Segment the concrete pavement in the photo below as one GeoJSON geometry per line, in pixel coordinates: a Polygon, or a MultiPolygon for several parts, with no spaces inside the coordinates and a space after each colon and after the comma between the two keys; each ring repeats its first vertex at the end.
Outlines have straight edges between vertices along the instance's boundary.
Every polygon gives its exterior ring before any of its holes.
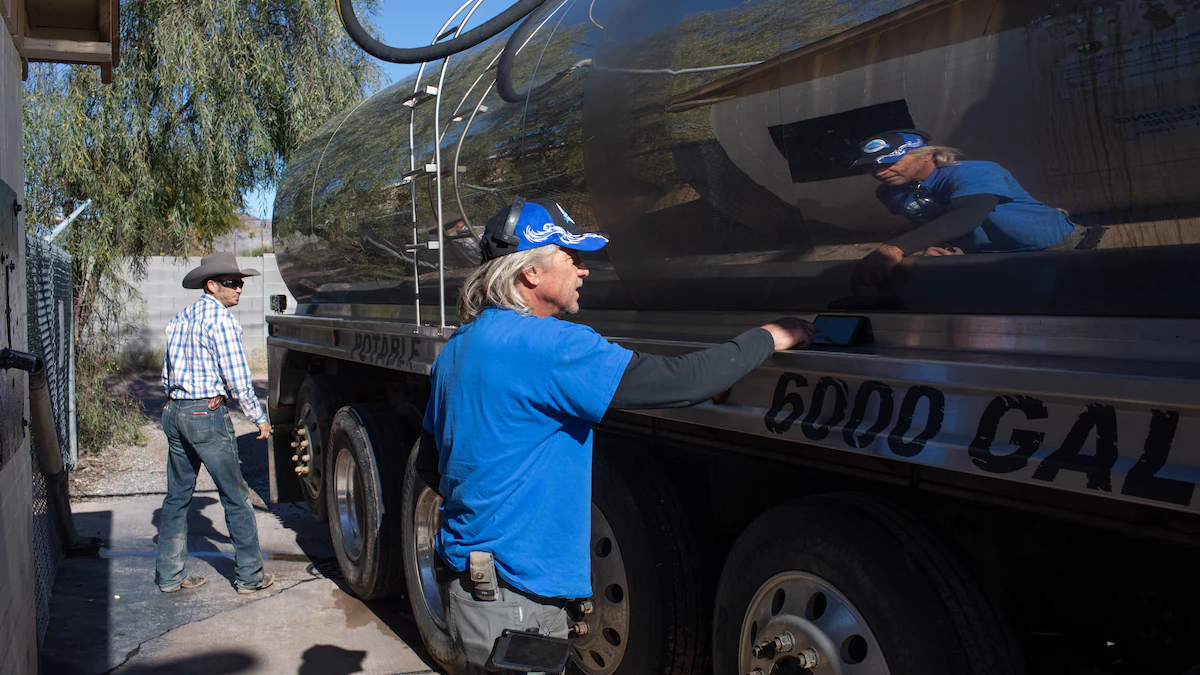
{"type": "Polygon", "coordinates": [[[326,526],[315,522],[304,506],[292,504],[266,506],[257,495],[266,494],[265,442],[255,440],[244,419],[237,419],[243,473],[250,485],[267,569],[278,575],[274,587],[251,595],[238,595],[233,588],[232,549],[217,493],[195,494],[189,516],[189,572],[207,577],[208,583],[197,589],[162,594],[153,582],[160,496],[88,501],[73,506],[79,535],[100,537],[108,543],[98,558],[64,560],[60,565],[51,603],[51,622],[41,650],[42,672],[48,675],[146,675],[153,673],[180,675],[270,674],[333,675],[360,673],[384,675],[430,673],[434,664],[424,653],[405,599],[365,604],[342,590],[326,526]]]}

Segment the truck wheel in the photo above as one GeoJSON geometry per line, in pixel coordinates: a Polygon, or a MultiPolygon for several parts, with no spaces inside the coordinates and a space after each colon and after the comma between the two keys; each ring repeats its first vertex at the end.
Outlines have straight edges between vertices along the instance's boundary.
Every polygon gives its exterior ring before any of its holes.
{"type": "Polygon", "coordinates": [[[573,640],[574,669],[587,675],[627,675],[704,672],[707,664],[707,578],[697,561],[701,559],[681,502],[652,461],[640,455],[636,464],[614,449],[617,444],[598,440],[593,463],[593,495],[591,536],[593,612],[584,616],[589,631],[573,640]]]}
{"type": "Polygon", "coordinates": [[[296,465],[307,469],[300,481],[305,500],[315,519],[323,523],[327,521],[328,509],[325,495],[329,462],[328,441],[334,415],[344,403],[344,396],[336,379],[321,375],[306,377],[301,387],[297,399],[297,414],[293,439],[298,443],[296,465]]]}
{"type": "Polygon", "coordinates": [[[455,573],[445,567],[435,548],[436,535],[442,524],[441,514],[442,498],[423,480],[414,468],[420,446],[417,442],[410,453],[404,476],[402,530],[404,575],[413,614],[426,649],[448,675],[457,675],[466,669],[465,655],[457,647],[449,635],[446,620],[448,585],[455,577],[455,573]]]}
{"type": "Polygon", "coordinates": [[[330,530],[334,548],[343,577],[354,594],[365,601],[392,596],[400,590],[399,550],[400,524],[397,520],[400,496],[395,488],[402,478],[403,448],[411,447],[412,439],[400,426],[393,412],[380,403],[348,405],[335,415],[330,436],[331,462],[330,488],[327,492],[330,530]]]}
{"type": "Polygon", "coordinates": [[[899,675],[1022,675],[1026,669],[1011,630],[947,546],[899,507],[868,497],[837,494],[778,506],[756,519],[738,539],[726,563],[718,586],[713,638],[714,659],[717,673],[769,673],[810,671],[815,674],[872,673],[899,675]]]}

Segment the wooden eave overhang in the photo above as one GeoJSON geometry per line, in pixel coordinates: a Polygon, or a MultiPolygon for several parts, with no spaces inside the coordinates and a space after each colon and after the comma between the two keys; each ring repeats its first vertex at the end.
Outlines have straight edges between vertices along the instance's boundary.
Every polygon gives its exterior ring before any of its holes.
{"type": "Polygon", "coordinates": [[[119,0],[0,0],[0,11],[23,63],[40,62],[87,64],[100,66],[104,83],[111,82],[113,69],[119,64],[119,0]]]}

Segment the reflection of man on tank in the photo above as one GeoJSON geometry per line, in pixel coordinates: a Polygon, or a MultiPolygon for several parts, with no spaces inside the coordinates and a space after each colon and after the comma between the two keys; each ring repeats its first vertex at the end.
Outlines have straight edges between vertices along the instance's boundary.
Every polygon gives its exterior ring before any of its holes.
{"type": "Polygon", "coordinates": [[[1072,224],[1060,210],[1046,206],[1029,195],[1006,169],[989,161],[961,161],[959,150],[930,144],[930,136],[916,130],[888,131],[866,139],[859,146],[859,157],[851,167],[870,174],[882,183],[875,195],[891,213],[908,218],[915,228],[887,242],[858,262],[851,283],[877,284],[890,276],[894,268],[918,251],[932,257],[966,253],[994,253],[1095,247],[1085,228],[1072,224]]]}
{"type": "MultiPolygon", "coordinates": [[[[481,263],[481,252],[479,239],[473,235],[462,217],[458,213],[446,212],[444,216],[444,240],[446,245],[445,260],[448,268],[475,268],[481,263]]],[[[431,216],[425,220],[427,234],[432,241],[437,239],[436,216],[431,216]]]]}

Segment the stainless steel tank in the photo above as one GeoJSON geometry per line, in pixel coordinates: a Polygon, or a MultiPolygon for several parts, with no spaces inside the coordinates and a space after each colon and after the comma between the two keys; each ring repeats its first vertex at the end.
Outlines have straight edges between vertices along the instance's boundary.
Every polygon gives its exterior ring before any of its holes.
{"type": "MultiPolygon", "coordinates": [[[[446,223],[447,304],[474,263],[469,238],[478,236],[487,217],[519,195],[557,199],[582,227],[610,232],[613,243],[595,258],[582,298],[584,307],[655,311],[683,310],[804,312],[856,308],[926,313],[1196,316],[1200,280],[1191,261],[1200,249],[1200,184],[1191,170],[1200,154],[1200,4],[1180,2],[1026,1],[677,0],[664,2],[564,0],[523,49],[507,77],[523,93],[568,72],[540,96],[505,102],[496,95],[494,62],[512,31],[451,59],[439,120],[445,212],[462,213],[464,224],[446,223]],[[875,180],[849,171],[857,142],[873,132],[918,127],[970,159],[999,163],[1038,201],[1068,211],[1077,225],[1105,227],[1096,248],[914,258],[884,285],[852,294],[848,276],[859,258],[912,225],[886,211],[875,197],[875,180]]],[[[417,168],[432,163],[435,137],[431,108],[404,106],[415,85],[410,79],[384,89],[327,124],[295,153],[279,190],[275,208],[275,247],[291,292],[312,312],[372,313],[372,306],[411,308],[418,283],[422,307],[437,307],[437,256],[417,247],[436,235],[433,174],[419,172],[408,183],[411,115],[417,168]]]]}

